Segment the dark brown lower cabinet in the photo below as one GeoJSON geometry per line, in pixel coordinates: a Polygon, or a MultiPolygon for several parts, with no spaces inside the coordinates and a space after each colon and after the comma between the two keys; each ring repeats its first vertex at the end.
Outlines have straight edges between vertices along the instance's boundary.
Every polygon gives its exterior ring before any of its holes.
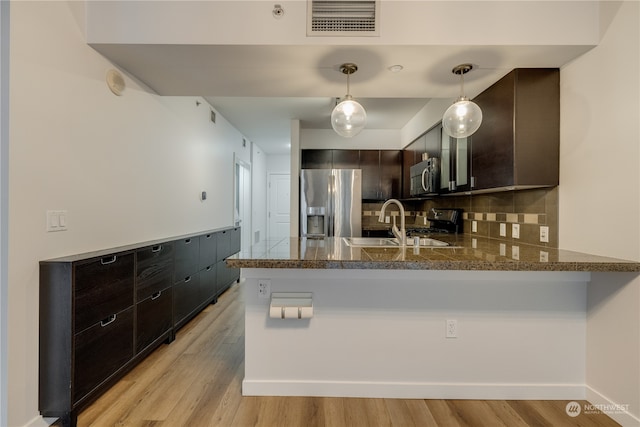
{"type": "Polygon", "coordinates": [[[216,276],[216,264],[213,264],[206,267],[200,271],[200,296],[201,300],[206,301],[217,301],[218,291],[216,276]]]}
{"type": "Polygon", "coordinates": [[[186,277],[181,281],[173,284],[174,296],[174,324],[180,327],[189,320],[197,309],[201,302],[199,288],[200,277],[198,273],[186,277]]]}
{"type": "Polygon", "coordinates": [[[166,333],[172,332],[173,325],[172,312],[173,297],[172,299],[173,289],[170,287],[150,296],[144,300],[137,303],[136,334],[136,352],[139,353],[143,351],[149,346],[153,344],[159,339],[163,339],[166,333]]]}
{"type": "Polygon", "coordinates": [[[64,427],[76,427],[78,412],[95,400],[127,372],[162,343],[169,343],[175,338],[175,331],[218,297],[235,280],[239,279],[239,269],[227,269],[223,259],[240,249],[240,227],[231,227],[154,242],[48,260],[40,262],[39,329],[39,411],[45,417],[58,417],[64,427]],[[224,250],[218,253],[216,241],[220,236],[224,250]]]}
{"type": "Polygon", "coordinates": [[[92,390],[124,366],[134,355],[133,342],[134,344],[133,328],[134,308],[130,307],[123,311],[112,315],[76,335],[75,340],[74,376],[73,393],[74,401],[81,401],[92,390]]]}

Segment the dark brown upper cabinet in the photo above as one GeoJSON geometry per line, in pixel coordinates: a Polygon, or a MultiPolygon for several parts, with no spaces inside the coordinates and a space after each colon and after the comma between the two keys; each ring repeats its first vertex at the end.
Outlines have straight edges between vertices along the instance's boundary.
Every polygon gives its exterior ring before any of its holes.
{"type": "Polygon", "coordinates": [[[331,150],[332,154],[332,167],[335,169],[358,169],[360,164],[360,150],[331,150]]]}
{"type": "Polygon", "coordinates": [[[301,169],[332,169],[332,150],[316,149],[306,149],[301,151],[301,169]]]}
{"type": "Polygon", "coordinates": [[[362,200],[378,201],[401,196],[402,192],[402,173],[403,169],[402,158],[402,151],[398,150],[334,150],[304,149],[301,154],[301,169],[327,169],[331,168],[342,169],[362,169],[362,200]]]}
{"type": "Polygon", "coordinates": [[[559,119],[560,113],[559,90],[559,69],[515,69],[479,95],[474,100],[483,111],[483,121],[477,132],[471,136],[471,162],[472,190],[501,189],[554,186],[559,184],[559,119]]]}

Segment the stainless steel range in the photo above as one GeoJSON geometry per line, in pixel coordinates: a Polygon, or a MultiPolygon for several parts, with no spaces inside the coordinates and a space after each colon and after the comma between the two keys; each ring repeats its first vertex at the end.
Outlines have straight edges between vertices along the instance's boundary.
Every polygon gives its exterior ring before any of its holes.
{"type": "Polygon", "coordinates": [[[430,223],[430,227],[412,227],[408,234],[411,236],[417,236],[426,234],[443,233],[463,233],[463,226],[462,209],[453,209],[431,208],[427,213],[427,219],[430,223]]]}

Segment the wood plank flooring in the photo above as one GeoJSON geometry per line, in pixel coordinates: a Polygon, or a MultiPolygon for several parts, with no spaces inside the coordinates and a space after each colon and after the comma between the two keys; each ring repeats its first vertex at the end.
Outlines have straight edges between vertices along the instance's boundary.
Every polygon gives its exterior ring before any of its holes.
{"type": "Polygon", "coordinates": [[[78,427],[128,426],[139,427],[242,427],[246,426],[279,427],[359,427],[382,426],[405,427],[416,426],[461,427],[571,426],[602,427],[619,425],[604,414],[581,414],[573,419],[565,413],[566,401],[432,400],[295,397],[242,397],[241,384],[244,374],[244,307],[241,290],[242,284],[237,284],[219,298],[218,303],[210,306],[177,333],[176,339],[172,344],[161,346],[98,400],[81,413],[78,420],[78,427]]]}

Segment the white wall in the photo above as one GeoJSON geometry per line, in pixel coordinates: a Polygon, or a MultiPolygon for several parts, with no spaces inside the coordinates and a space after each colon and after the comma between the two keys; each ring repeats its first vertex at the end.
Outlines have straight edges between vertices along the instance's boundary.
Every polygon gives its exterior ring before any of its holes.
{"type": "Polygon", "coordinates": [[[209,108],[206,103],[196,106],[196,97],[159,97],[131,78],[125,77],[127,87],[122,97],[114,96],[105,85],[105,73],[112,65],[87,45],[76,21],[78,2],[11,2],[11,53],[9,212],[8,341],[8,426],[21,426],[38,419],[38,260],[231,225],[232,221],[233,151],[250,163],[250,149],[241,147],[242,136],[220,114],[215,125],[209,121],[209,108]],[[68,209],[68,232],[45,233],[45,213],[47,209],[68,209]],[[204,203],[198,198],[203,189],[210,195],[204,203]]]}
{"type": "MultiPolygon", "coordinates": [[[[584,399],[586,285],[590,273],[562,272],[541,272],[358,270],[243,269],[245,309],[245,374],[242,390],[244,395],[317,396],[477,399],[584,399]],[[269,318],[269,300],[260,299],[255,291],[258,279],[271,279],[271,292],[313,292],[314,316],[309,320],[285,320],[269,318]],[[446,339],[446,319],[457,319],[458,339],[446,339]]],[[[301,260],[318,249],[308,242],[299,248],[301,260]]],[[[335,248],[322,246],[329,255],[335,248]]]]}
{"type": "Polygon", "coordinates": [[[267,157],[267,173],[291,173],[291,154],[268,154],[267,157]]]}
{"type": "MultiPolygon", "coordinates": [[[[601,3],[602,39],[598,46],[561,69],[561,136],[559,204],[559,242],[561,248],[640,261],[640,32],[640,4],[634,1],[620,2],[605,2],[601,3]],[[606,220],[606,211],[620,213],[615,219],[606,220]]],[[[623,425],[640,425],[640,279],[635,275],[617,275],[615,281],[606,275],[594,274],[588,292],[587,347],[587,398],[594,404],[614,403],[629,406],[627,414],[610,414],[623,425]]]]}

